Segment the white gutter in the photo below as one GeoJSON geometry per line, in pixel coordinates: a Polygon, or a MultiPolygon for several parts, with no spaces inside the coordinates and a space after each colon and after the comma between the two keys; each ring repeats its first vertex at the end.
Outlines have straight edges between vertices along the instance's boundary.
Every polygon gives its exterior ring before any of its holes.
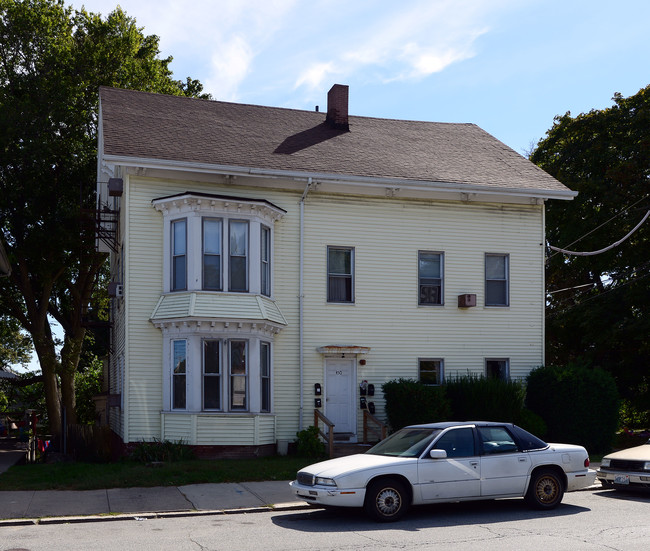
{"type": "Polygon", "coordinates": [[[299,389],[300,398],[299,401],[299,430],[302,430],[303,426],[304,394],[303,382],[304,376],[304,354],[303,350],[304,330],[304,204],[308,193],[312,186],[312,179],[310,176],[299,203],[299,278],[299,389]]]}
{"type": "Polygon", "coordinates": [[[427,181],[380,177],[358,176],[345,174],[323,173],[290,170],[264,169],[249,167],[180,161],[130,157],[111,155],[103,155],[103,161],[108,164],[113,163],[127,167],[187,171],[210,174],[250,176],[291,179],[302,181],[307,177],[318,181],[322,185],[326,183],[347,185],[352,184],[371,187],[396,187],[402,190],[423,191],[436,191],[467,194],[478,193],[488,195],[501,195],[547,199],[561,199],[570,200],[578,194],[570,189],[560,190],[533,188],[518,188],[493,186],[470,183],[427,181]]]}

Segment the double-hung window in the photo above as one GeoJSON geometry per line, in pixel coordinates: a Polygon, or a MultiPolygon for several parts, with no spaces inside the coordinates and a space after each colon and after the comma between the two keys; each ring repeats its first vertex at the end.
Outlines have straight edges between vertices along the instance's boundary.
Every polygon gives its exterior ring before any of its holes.
{"type": "Polygon", "coordinates": [[[354,248],[332,247],[328,247],[328,258],[327,262],[328,280],[328,287],[327,298],[328,302],[343,303],[354,303],[354,283],[353,279],[354,261],[354,248]]]}
{"type": "Polygon", "coordinates": [[[419,305],[443,305],[443,253],[435,252],[419,251],[418,256],[419,297],[418,302],[419,305]]]}
{"type": "Polygon", "coordinates": [[[222,256],[221,252],[222,246],[222,219],[203,218],[203,225],[202,229],[203,239],[203,252],[202,267],[203,289],[220,291],[222,288],[221,268],[222,256]]]}
{"type": "Polygon", "coordinates": [[[235,220],[231,220],[229,224],[229,291],[238,292],[248,292],[248,243],[249,225],[247,221],[235,220]]]}
{"type": "Polygon", "coordinates": [[[426,385],[441,385],[443,380],[443,359],[419,359],[419,381],[426,385]]]}
{"type": "Polygon", "coordinates": [[[271,240],[271,229],[265,226],[261,226],[260,247],[261,277],[261,294],[268,296],[271,296],[271,267],[270,262],[271,240]]]}
{"type": "Polygon", "coordinates": [[[260,374],[261,396],[260,411],[266,413],[271,412],[271,366],[270,343],[266,342],[260,342],[260,374]]]}
{"type": "Polygon", "coordinates": [[[485,365],[486,377],[504,380],[509,380],[509,359],[485,359],[485,365]]]}
{"type": "Polygon", "coordinates": [[[247,341],[241,340],[229,340],[230,362],[229,376],[230,380],[230,398],[229,402],[231,411],[236,410],[246,411],[248,407],[248,375],[247,352],[248,345],[247,341]]]}
{"type": "Polygon", "coordinates": [[[187,340],[174,340],[172,343],[172,352],[173,356],[172,361],[172,409],[185,409],[187,397],[186,386],[187,362],[187,340]]]}
{"type": "Polygon", "coordinates": [[[187,289],[187,219],[180,219],[171,222],[172,235],[172,241],[171,245],[172,251],[172,275],[171,290],[183,290],[187,289]]]}
{"type": "Polygon", "coordinates": [[[219,340],[203,340],[203,410],[221,410],[221,344],[219,340]]]}
{"type": "Polygon", "coordinates": [[[485,306],[509,306],[509,256],[506,254],[485,254],[485,306]]]}

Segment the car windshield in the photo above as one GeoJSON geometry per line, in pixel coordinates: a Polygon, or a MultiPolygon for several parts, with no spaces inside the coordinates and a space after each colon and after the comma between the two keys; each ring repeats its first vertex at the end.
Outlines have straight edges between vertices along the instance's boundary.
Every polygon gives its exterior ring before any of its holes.
{"type": "Polygon", "coordinates": [[[368,450],[367,454],[387,456],[406,457],[419,457],[426,448],[441,431],[440,429],[415,428],[406,428],[398,431],[368,450]]]}

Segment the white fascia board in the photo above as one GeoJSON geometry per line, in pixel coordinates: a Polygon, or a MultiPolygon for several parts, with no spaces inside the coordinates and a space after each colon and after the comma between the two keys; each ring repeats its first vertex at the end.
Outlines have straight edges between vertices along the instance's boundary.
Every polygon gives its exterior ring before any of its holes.
{"type": "Polygon", "coordinates": [[[169,170],[210,174],[296,180],[304,181],[310,179],[323,188],[329,185],[346,185],[348,194],[352,192],[351,186],[357,186],[360,192],[364,188],[380,188],[387,192],[392,191],[394,195],[402,191],[433,192],[460,195],[462,199],[475,201],[488,200],[490,196],[506,196],[544,200],[549,199],[572,200],[578,193],[568,189],[564,191],[543,190],[538,188],[502,188],[463,183],[423,181],[393,178],[368,177],[327,173],[292,171],[200,163],[105,155],[103,157],[104,163],[136,168],[169,170]]]}

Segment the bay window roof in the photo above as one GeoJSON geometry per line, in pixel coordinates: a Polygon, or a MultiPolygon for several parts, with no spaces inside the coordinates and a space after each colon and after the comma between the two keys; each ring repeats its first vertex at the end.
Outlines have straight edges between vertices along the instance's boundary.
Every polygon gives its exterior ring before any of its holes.
{"type": "Polygon", "coordinates": [[[275,301],[266,296],[249,294],[199,292],[187,292],[166,294],[161,296],[150,317],[151,322],[158,326],[167,323],[200,322],[226,324],[269,324],[278,331],[287,325],[286,320],[275,301]]]}

